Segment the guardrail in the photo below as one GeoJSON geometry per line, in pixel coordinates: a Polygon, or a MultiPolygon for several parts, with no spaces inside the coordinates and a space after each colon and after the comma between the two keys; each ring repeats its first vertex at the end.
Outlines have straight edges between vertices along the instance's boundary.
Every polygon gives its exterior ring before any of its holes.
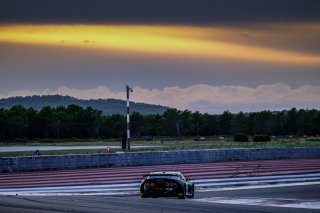
{"type": "Polygon", "coordinates": [[[306,148],[294,148],[250,149],[243,148],[227,149],[192,150],[171,151],[151,152],[132,152],[107,154],[77,155],[66,155],[27,157],[14,157],[0,158],[0,172],[10,172],[22,171],[45,170],[72,169],[78,168],[101,167],[139,166],[146,165],[176,164],[189,163],[199,163],[223,161],[252,160],[292,159],[307,158],[320,158],[320,147],[308,147],[306,148]]]}

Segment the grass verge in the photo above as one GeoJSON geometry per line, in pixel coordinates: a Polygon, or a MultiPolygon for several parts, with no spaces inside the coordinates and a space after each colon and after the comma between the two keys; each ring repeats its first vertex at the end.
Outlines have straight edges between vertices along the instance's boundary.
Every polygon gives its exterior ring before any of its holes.
{"type": "MultiPolygon", "coordinates": [[[[149,147],[136,149],[132,149],[132,152],[153,151],[166,151],[183,150],[206,149],[238,148],[275,148],[298,147],[315,147],[320,146],[320,140],[294,139],[288,139],[274,140],[267,142],[234,142],[231,140],[225,139],[221,140],[217,139],[210,139],[201,141],[197,141],[189,139],[184,139],[182,140],[169,140],[165,141],[161,140],[151,141],[132,141],[131,145],[133,146],[137,145],[142,146],[159,146],[157,147],[149,147]]],[[[41,155],[56,155],[79,154],[105,154],[109,153],[105,148],[107,146],[121,146],[121,141],[108,140],[100,141],[96,140],[78,141],[53,141],[44,141],[16,142],[11,142],[10,146],[82,146],[104,146],[104,148],[99,149],[93,149],[77,150],[76,148],[73,150],[53,150],[41,151],[41,155]]],[[[0,152],[0,157],[30,156],[34,153],[30,151],[20,151],[18,152],[0,152]]],[[[120,149],[111,149],[111,153],[114,153],[118,151],[123,151],[120,149]]],[[[2,146],[8,146],[8,143],[0,143],[0,150],[2,146]]]]}

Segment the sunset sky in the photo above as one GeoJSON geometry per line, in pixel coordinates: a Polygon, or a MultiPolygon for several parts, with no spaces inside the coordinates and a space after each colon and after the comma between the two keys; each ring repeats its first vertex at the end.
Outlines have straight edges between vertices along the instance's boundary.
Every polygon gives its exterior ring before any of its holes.
{"type": "Polygon", "coordinates": [[[15,96],[59,94],[68,95],[83,99],[110,98],[125,99],[125,85],[128,84],[135,89],[131,96],[133,101],[156,104],[202,112],[219,113],[228,110],[233,112],[289,109],[293,107],[302,108],[320,108],[320,0],[270,0],[266,1],[246,0],[205,0],[199,1],[183,0],[164,0],[160,1],[140,0],[57,0],[51,1],[31,0],[27,1],[9,0],[0,0],[0,99],[15,96]]]}

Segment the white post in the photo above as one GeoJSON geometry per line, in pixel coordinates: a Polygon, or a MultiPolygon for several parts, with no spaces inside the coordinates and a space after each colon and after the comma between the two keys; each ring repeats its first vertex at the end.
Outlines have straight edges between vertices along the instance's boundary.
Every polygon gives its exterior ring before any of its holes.
{"type": "Polygon", "coordinates": [[[127,100],[127,145],[129,152],[130,150],[130,141],[131,143],[130,139],[131,141],[130,134],[130,109],[129,94],[131,92],[133,92],[132,88],[131,88],[127,85],[126,84],[127,100]]]}

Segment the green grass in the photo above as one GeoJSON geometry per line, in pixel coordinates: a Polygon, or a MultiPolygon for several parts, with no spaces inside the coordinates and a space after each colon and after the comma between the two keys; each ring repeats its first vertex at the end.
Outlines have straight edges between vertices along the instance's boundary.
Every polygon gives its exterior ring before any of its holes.
{"type": "MultiPolygon", "coordinates": [[[[105,154],[108,152],[104,149],[89,149],[87,150],[54,150],[40,151],[40,152],[42,156],[49,155],[66,155],[71,154],[75,155],[86,154],[105,154]]],[[[25,156],[31,156],[33,155],[33,151],[22,151],[18,152],[3,152],[5,153],[0,152],[0,157],[6,157],[25,156]]],[[[113,150],[113,152],[117,151],[121,151],[119,150],[113,150]]]]}
{"type": "Polygon", "coordinates": [[[99,140],[95,139],[64,139],[66,140],[60,139],[36,139],[34,140],[22,140],[10,141],[0,142],[0,147],[3,146],[96,146],[113,145],[111,144],[118,145],[120,143],[118,139],[99,140]]]}
{"type": "MultiPolygon", "coordinates": [[[[238,148],[274,148],[297,147],[315,147],[320,146],[320,139],[313,139],[311,140],[302,138],[300,139],[285,139],[275,140],[268,142],[234,142],[230,139],[227,138],[222,140],[215,138],[199,141],[184,138],[180,140],[174,139],[147,141],[132,141],[131,146],[139,145],[148,146],[160,146],[158,147],[152,147],[137,149],[132,149],[132,152],[153,151],[166,151],[183,150],[206,149],[238,148]]],[[[20,142],[12,142],[8,143],[2,142],[0,146],[18,146],[16,145],[23,146],[120,146],[122,142],[113,140],[59,140],[46,140],[38,141],[20,142]]],[[[61,150],[41,151],[41,155],[55,155],[78,154],[104,154],[109,153],[104,149],[89,149],[87,150],[61,150]]],[[[32,156],[33,152],[27,151],[23,151],[21,152],[0,152],[0,157],[27,156],[32,156]]],[[[112,149],[111,152],[114,153],[122,150],[118,149],[112,149]]]]}
{"type": "Polygon", "coordinates": [[[219,140],[197,141],[192,140],[174,141],[164,141],[162,144],[160,141],[150,142],[150,145],[158,146],[165,146],[161,149],[166,148],[166,150],[195,149],[208,149],[231,148],[274,148],[297,147],[313,147],[320,146],[320,139],[316,141],[310,141],[303,139],[282,139],[284,140],[279,140],[267,142],[234,142],[230,140],[219,140]]]}

